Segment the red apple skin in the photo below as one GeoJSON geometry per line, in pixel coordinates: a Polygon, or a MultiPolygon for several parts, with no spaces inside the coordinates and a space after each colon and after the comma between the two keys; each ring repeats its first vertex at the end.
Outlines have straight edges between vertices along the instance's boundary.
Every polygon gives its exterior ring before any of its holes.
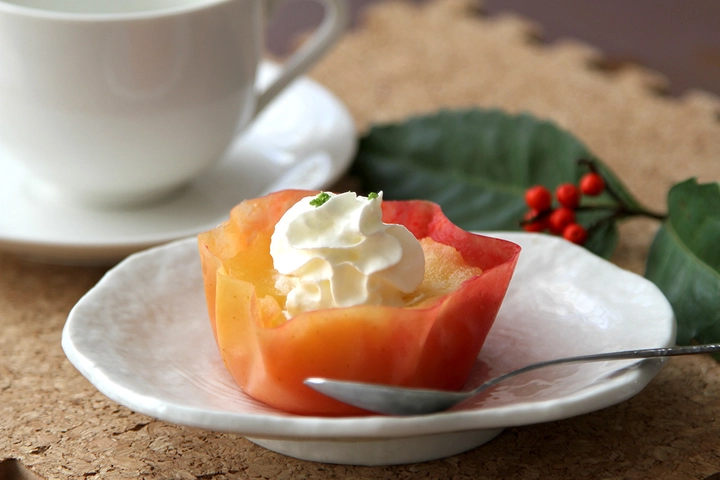
{"type": "Polygon", "coordinates": [[[519,257],[520,247],[513,243],[467,232],[451,223],[436,204],[424,201],[383,201],[383,222],[404,224],[418,239],[427,237],[456,249],[467,264],[481,268],[483,273],[466,281],[457,289],[417,308],[370,306],[317,310],[300,314],[287,321],[281,320],[280,306],[285,301],[274,288],[272,259],[269,253],[270,237],[278,220],[296,201],[319,192],[298,190],[286,190],[241,203],[232,210],[229,220],[217,228],[198,236],[210,322],[224,363],[235,380],[248,395],[271,406],[290,413],[329,416],[360,415],[368,413],[321,395],[302,383],[309,376],[438,389],[460,389],[466,381],[496,317],[519,257]]]}

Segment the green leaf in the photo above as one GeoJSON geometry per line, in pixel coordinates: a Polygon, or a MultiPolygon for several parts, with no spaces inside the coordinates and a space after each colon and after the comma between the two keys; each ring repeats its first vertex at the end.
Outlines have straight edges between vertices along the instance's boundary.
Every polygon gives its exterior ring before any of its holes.
{"type": "MultiPolygon", "coordinates": [[[[586,166],[578,165],[578,160],[595,157],[578,139],[550,122],[539,120],[529,114],[511,115],[499,110],[470,109],[458,111],[442,111],[434,115],[411,118],[404,123],[376,126],[361,140],[357,157],[351,172],[362,180],[364,190],[383,191],[385,199],[426,199],[438,203],[453,222],[467,230],[520,230],[519,222],[527,210],[524,200],[525,189],[538,183],[552,189],[564,182],[577,183],[580,177],[588,171],[586,166]]],[[[587,245],[594,252],[605,257],[610,256],[617,242],[616,222],[612,221],[591,230],[587,245]]],[[[639,205],[613,173],[597,160],[597,167],[618,196],[633,208],[639,205]]],[[[617,206],[617,199],[605,193],[599,197],[590,199],[590,203],[617,206]]]]}
{"type": "Polygon", "coordinates": [[[694,178],[673,186],[668,195],[669,218],[654,238],[648,258],[645,276],[656,284],[666,296],[673,307],[678,323],[677,343],[687,344],[694,340],[703,343],[720,343],[720,183],[698,184],[694,178]]]}
{"type": "Polygon", "coordinates": [[[589,229],[588,234],[588,239],[584,246],[589,250],[605,258],[609,258],[614,251],[617,245],[619,237],[617,226],[615,221],[607,218],[599,222],[589,229]]]}
{"type": "MultiPolygon", "coordinates": [[[[595,166],[598,172],[606,182],[607,190],[614,193],[616,203],[622,203],[628,210],[641,211],[647,211],[647,209],[638,202],[630,193],[624,185],[613,173],[608,167],[601,162],[596,161],[595,166]]],[[[587,203],[590,204],[606,203],[602,197],[598,197],[599,201],[594,200],[587,203]]]]}

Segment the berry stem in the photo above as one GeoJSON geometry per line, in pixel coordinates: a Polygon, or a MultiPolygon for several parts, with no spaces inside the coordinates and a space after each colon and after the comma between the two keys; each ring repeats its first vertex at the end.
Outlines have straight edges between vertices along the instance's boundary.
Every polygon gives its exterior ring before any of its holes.
{"type": "MultiPolygon", "coordinates": [[[[617,202],[619,206],[612,206],[598,205],[576,208],[579,210],[583,209],[590,210],[600,210],[605,209],[616,211],[611,217],[618,218],[625,218],[635,216],[642,216],[651,218],[662,221],[666,219],[667,215],[654,212],[641,208],[637,209],[629,207],[624,201],[611,184],[606,179],[605,184],[605,191],[617,202]]],[[[604,177],[598,169],[594,160],[590,159],[580,159],[577,164],[586,166],[591,172],[596,173],[604,177]]]]}
{"type": "Polygon", "coordinates": [[[631,209],[621,202],[620,205],[602,205],[604,204],[585,206],[579,206],[574,210],[581,211],[590,211],[607,210],[613,213],[609,217],[624,218],[636,216],[643,216],[662,221],[666,219],[667,215],[657,213],[642,209],[631,209]]]}

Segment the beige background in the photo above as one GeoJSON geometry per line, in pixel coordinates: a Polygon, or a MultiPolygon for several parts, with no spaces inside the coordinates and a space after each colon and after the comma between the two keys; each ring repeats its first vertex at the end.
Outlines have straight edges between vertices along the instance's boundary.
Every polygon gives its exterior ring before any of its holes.
{"type": "MultiPolygon", "coordinates": [[[[510,12],[520,14],[541,26],[544,38],[549,41],[570,37],[589,43],[603,51],[607,65],[617,67],[628,62],[639,63],[665,75],[669,80],[667,92],[676,95],[697,87],[720,95],[720,3],[715,0],[652,0],[648,1],[600,0],[484,0],[482,10],[489,16],[510,12]]],[[[323,10],[311,0],[301,0],[289,4],[282,9],[269,30],[269,45],[273,53],[282,54],[292,47],[295,36],[319,22],[323,10]]],[[[368,7],[389,0],[351,0],[354,28],[361,24],[364,12],[368,7]]],[[[414,0],[418,5],[428,0],[414,0]]]]}

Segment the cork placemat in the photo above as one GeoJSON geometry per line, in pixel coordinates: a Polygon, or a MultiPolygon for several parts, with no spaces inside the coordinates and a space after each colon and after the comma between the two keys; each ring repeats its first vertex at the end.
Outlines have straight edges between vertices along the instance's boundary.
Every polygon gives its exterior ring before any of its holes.
{"type": "MultiPolygon", "coordinates": [[[[115,404],[96,391],[66,360],[60,346],[60,332],[71,306],[105,273],[103,269],[40,265],[0,253],[0,478],[143,478],[390,479],[619,478],[702,479],[720,476],[720,367],[709,357],[672,359],[646,389],[629,401],[597,412],[557,422],[510,429],[485,446],[455,457],[421,464],[390,467],[352,467],[305,462],[270,452],[235,435],[198,430],[157,421],[115,404]]],[[[374,122],[393,121],[447,107],[499,107],[512,112],[526,111],[553,120],[579,137],[624,180],[634,194],[652,209],[665,210],[665,193],[672,183],[694,176],[703,181],[720,181],[720,100],[698,91],[679,99],[661,96],[663,77],[634,66],[608,70],[600,52],[572,40],[543,45],[537,27],[515,16],[481,17],[475,3],[463,0],[437,0],[420,6],[402,3],[381,3],[371,9],[358,30],[348,34],[336,49],[313,70],[312,76],[335,92],[349,108],[361,132],[374,122]]],[[[658,224],[648,221],[637,221],[624,224],[615,263],[641,274],[649,243],[658,224]]]]}

